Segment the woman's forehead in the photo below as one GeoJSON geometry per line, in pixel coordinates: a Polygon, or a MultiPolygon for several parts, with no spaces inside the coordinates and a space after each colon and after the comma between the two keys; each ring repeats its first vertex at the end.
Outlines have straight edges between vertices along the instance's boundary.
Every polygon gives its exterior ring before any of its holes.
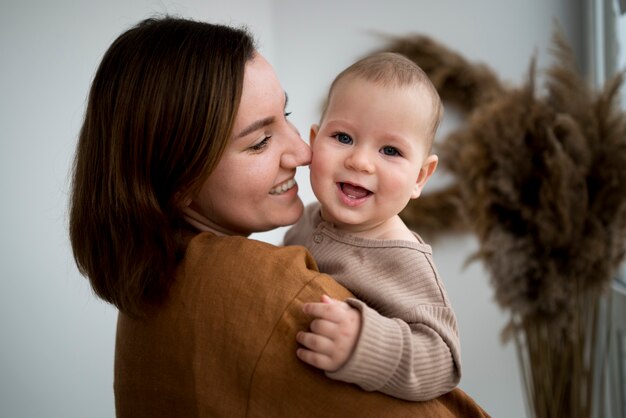
{"type": "Polygon", "coordinates": [[[234,134],[247,130],[247,127],[261,120],[265,120],[269,118],[274,118],[283,113],[286,101],[286,95],[271,65],[261,54],[257,53],[246,65],[241,99],[235,122],[234,130],[234,134]]]}

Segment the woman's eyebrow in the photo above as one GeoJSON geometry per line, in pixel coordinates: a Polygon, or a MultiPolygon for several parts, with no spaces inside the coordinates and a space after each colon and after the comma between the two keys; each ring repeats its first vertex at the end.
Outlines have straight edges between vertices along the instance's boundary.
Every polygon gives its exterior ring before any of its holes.
{"type": "MultiPolygon", "coordinates": [[[[275,118],[272,116],[255,121],[243,129],[239,134],[234,137],[236,138],[240,138],[245,136],[253,132],[271,124],[275,122],[275,118]]],[[[286,109],[288,101],[288,96],[286,92],[284,94],[285,98],[285,102],[284,107],[286,109]]]]}
{"type": "Polygon", "coordinates": [[[243,129],[235,138],[240,138],[271,124],[275,122],[275,118],[272,116],[255,121],[243,129]]]}

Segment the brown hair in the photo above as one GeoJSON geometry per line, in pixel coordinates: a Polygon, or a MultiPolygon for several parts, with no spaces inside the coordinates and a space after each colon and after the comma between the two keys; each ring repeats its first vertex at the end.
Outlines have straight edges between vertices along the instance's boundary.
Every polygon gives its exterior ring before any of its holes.
{"type": "MultiPolygon", "coordinates": [[[[443,115],[443,106],[438,92],[427,75],[417,64],[401,54],[390,52],[379,52],[367,56],[354,63],[339,73],[330,86],[326,104],[332,95],[335,87],[343,80],[349,77],[360,78],[381,85],[399,87],[409,86],[413,85],[423,87],[432,99],[433,108],[432,123],[428,130],[429,150],[443,115]]],[[[322,114],[322,120],[326,112],[326,107],[322,114]]]]}
{"type": "Polygon", "coordinates": [[[105,54],[93,80],[74,160],[69,217],[69,231],[74,257],[80,272],[88,277],[96,294],[126,313],[139,314],[149,305],[163,299],[173,278],[174,269],[184,250],[180,232],[183,223],[180,208],[187,197],[193,195],[216,166],[230,137],[242,90],[245,66],[255,53],[253,40],[246,30],[177,18],[164,17],[144,20],[118,37],[105,54]]]}

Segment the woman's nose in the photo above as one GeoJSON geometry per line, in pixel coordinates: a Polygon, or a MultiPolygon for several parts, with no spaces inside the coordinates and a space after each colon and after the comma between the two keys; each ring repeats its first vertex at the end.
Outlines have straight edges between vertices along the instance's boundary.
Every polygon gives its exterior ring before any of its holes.
{"type": "Polygon", "coordinates": [[[345,160],[345,166],[346,168],[360,172],[369,173],[373,173],[375,168],[368,150],[360,148],[355,146],[352,151],[345,160]]]}
{"type": "Polygon", "coordinates": [[[294,168],[300,166],[309,165],[311,161],[311,150],[309,146],[301,137],[298,131],[294,128],[292,134],[288,136],[288,141],[286,141],[285,148],[281,160],[281,165],[286,168],[294,168]]]}

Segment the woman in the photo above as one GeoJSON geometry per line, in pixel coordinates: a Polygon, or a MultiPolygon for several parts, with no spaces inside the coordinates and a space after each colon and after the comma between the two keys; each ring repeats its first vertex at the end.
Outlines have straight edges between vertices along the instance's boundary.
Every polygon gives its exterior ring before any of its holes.
{"type": "Polygon", "coordinates": [[[94,79],[76,153],[70,213],[70,236],[77,265],[99,296],[119,308],[115,361],[115,398],[118,417],[199,416],[337,416],[341,415],[404,416],[486,416],[460,389],[426,403],[408,403],[331,380],[297,360],[295,334],[309,325],[301,309],[302,302],[319,300],[323,293],[342,300],[350,294],[327,276],[317,273],[313,260],[302,247],[277,247],[246,238],[251,233],[294,223],[303,212],[294,178],[296,167],[308,164],[311,152],[286,117],[286,96],[268,62],[256,51],[251,37],[244,30],[180,19],[148,19],[122,34],[107,51],[94,79]]]}

